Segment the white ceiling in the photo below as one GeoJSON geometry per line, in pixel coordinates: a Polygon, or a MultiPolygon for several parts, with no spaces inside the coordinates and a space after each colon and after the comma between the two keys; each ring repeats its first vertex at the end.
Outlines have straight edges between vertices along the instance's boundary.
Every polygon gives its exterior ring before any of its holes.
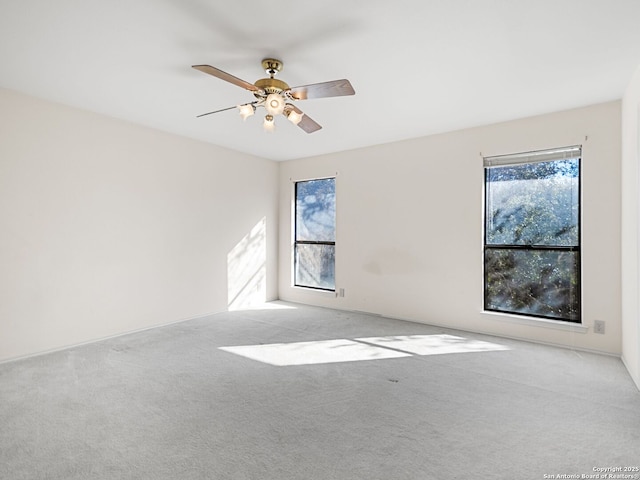
{"type": "Polygon", "coordinates": [[[640,0],[367,0],[310,2],[302,0],[127,0],[0,0],[0,86],[270,159],[279,160],[301,158],[566,109],[620,98],[640,59],[640,0]],[[292,86],[348,78],[356,90],[355,96],[300,101],[296,105],[325,128],[310,135],[279,117],[275,134],[263,133],[261,115],[241,121],[235,109],[197,119],[198,114],[254,100],[251,92],[190,68],[195,64],[209,64],[250,82],[265,76],[260,63],[264,57],[280,58],[285,66],[279,77],[292,86]]]}

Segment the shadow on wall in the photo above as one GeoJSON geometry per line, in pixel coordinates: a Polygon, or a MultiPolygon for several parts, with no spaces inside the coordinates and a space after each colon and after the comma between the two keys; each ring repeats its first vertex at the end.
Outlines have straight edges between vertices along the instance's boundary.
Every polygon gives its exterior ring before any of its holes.
{"type": "Polygon", "coordinates": [[[227,255],[228,310],[238,310],[266,302],[266,220],[264,216],[251,230],[227,255]]]}

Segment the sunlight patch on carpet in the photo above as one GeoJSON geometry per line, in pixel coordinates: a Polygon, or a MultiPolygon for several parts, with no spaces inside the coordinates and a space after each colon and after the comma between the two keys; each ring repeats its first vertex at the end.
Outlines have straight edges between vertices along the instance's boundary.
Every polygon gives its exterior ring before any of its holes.
{"type": "Polygon", "coordinates": [[[423,335],[393,336],[358,338],[353,340],[343,339],[312,341],[288,343],[219,347],[221,350],[275,366],[285,366],[319,364],[388,359],[403,357],[460,353],[472,353],[506,350],[510,348],[498,344],[445,334],[441,335],[423,335]]]}
{"type": "Polygon", "coordinates": [[[410,356],[409,353],[399,352],[385,348],[378,347],[355,341],[343,339],[315,341],[277,344],[219,347],[222,350],[265,363],[278,366],[303,365],[386,359],[410,356]]]}
{"type": "Polygon", "coordinates": [[[399,350],[417,355],[432,355],[462,353],[472,353],[492,351],[509,350],[509,348],[498,344],[450,335],[443,334],[439,335],[424,335],[392,336],[361,338],[355,340],[383,347],[399,350]]]}

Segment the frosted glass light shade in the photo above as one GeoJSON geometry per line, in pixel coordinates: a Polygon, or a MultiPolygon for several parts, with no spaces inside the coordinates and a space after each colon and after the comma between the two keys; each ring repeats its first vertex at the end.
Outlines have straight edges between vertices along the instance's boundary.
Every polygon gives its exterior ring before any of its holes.
{"type": "Polygon", "coordinates": [[[268,113],[273,116],[279,115],[283,112],[285,105],[285,101],[283,97],[278,94],[273,93],[268,95],[265,101],[264,106],[268,113]]]}
{"type": "Polygon", "coordinates": [[[243,120],[247,120],[245,119],[255,113],[255,108],[253,105],[249,104],[245,104],[243,105],[238,105],[237,109],[238,107],[241,116],[243,120]]]}
{"type": "Polygon", "coordinates": [[[298,125],[302,119],[302,118],[304,114],[303,113],[299,113],[294,110],[291,110],[287,117],[293,124],[298,125]]]}
{"type": "Polygon", "coordinates": [[[269,132],[273,132],[275,128],[274,119],[272,115],[269,114],[265,116],[265,119],[263,125],[265,131],[269,132]]]}

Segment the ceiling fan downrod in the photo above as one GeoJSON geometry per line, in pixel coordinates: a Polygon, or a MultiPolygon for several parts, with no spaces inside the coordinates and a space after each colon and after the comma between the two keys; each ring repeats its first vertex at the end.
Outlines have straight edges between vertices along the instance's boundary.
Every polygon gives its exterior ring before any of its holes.
{"type": "Polygon", "coordinates": [[[273,79],[275,75],[282,70],[283,66],[283,62],[279,60],[270,58],[262,59],[262,66],[267,74],[273,79]]]}

